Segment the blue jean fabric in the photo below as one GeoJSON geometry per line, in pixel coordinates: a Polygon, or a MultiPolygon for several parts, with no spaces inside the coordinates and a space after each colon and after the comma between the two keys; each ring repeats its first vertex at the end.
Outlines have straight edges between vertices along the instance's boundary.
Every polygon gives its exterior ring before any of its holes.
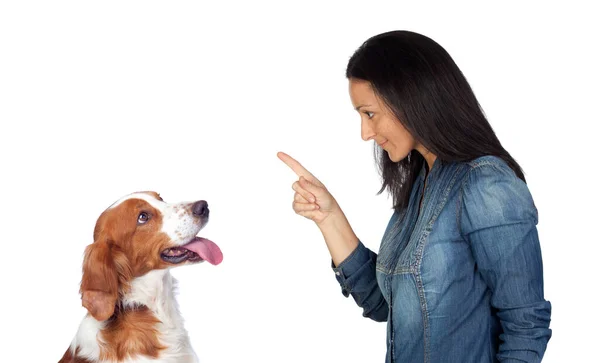
{"type": "Polygon", "coordinates": [[[351,296],[362,310],[364,316],[380,322],[387,322],[387,344],[386,363],[407,363],[418,362],[433,363],[540,362],[551,335],[550,325],[551,303],[544,299],[542,258],[536,226],[538,221],[537,211],[527,185],[519,179],[502,159],[485,155],[472,161],[451,163],[436,160],[424,186],[426,171],[425,166],[414,183],[408,207],[401,213],[393,213],[382,239],[378,254],[370,250],[360,240],[358,247],[338,266],[332,268],[345,296],[351,296]],[[424,203],[419,211],[421,195],[424,203]]]}

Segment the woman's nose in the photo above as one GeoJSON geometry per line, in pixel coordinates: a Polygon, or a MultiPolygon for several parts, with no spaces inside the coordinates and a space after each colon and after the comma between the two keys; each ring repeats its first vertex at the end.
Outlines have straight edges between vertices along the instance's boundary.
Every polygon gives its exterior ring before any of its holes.
{"type": "Polygon", "coordinates": [[[368,120],[363,119],[361,122],[361,138],[365,141],[372,139],[375,134],[373,129],[370,124],[368,120]]]}

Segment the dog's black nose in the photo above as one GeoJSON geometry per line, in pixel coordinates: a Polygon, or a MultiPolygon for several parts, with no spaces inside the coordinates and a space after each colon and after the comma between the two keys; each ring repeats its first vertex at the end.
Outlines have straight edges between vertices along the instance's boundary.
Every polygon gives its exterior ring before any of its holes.
{"type": "Polygon", "coordinates": [[[195,216],[204,217],[208,217],[209,213],[208,205],[206,201],[202,200],[194,203],[192,207],[192,211],[195,216]]]}

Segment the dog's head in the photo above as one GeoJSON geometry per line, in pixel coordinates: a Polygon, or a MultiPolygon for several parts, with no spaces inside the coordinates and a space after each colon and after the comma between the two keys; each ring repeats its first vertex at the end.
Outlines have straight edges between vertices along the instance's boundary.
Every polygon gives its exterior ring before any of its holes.
{"type": "Polygon", "coordinates": [[[163,269],[179,265],[207,261],[216,266],[222,261],[222,254],[218,246],[208,239],[195,236],[207,224],[209,217],[209,209],[206,201],[200,201],[172,204],[166,203],[156,192],[137,192],[121,198],[101,214],[96,223],[94,231],[94,242],[86,247],[83,265],[83,273],[80,290],[83,305],[96,320],[103,321],[112,316],[119,296],[128,291],[130,281],[156,269],[163,269]]]}

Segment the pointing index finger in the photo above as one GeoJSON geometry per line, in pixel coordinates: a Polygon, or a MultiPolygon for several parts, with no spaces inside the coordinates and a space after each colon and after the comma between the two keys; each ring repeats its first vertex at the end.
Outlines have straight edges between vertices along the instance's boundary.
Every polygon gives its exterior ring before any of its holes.
{"type": "Polygon", "coordinates": [[[280,159],[298,175],[296,176],[303,176],[308,179],[312,180],[316,178],[296,160],[290,156],[283,152],[278,152],[277,155],[279,159],[280,159]]]}

